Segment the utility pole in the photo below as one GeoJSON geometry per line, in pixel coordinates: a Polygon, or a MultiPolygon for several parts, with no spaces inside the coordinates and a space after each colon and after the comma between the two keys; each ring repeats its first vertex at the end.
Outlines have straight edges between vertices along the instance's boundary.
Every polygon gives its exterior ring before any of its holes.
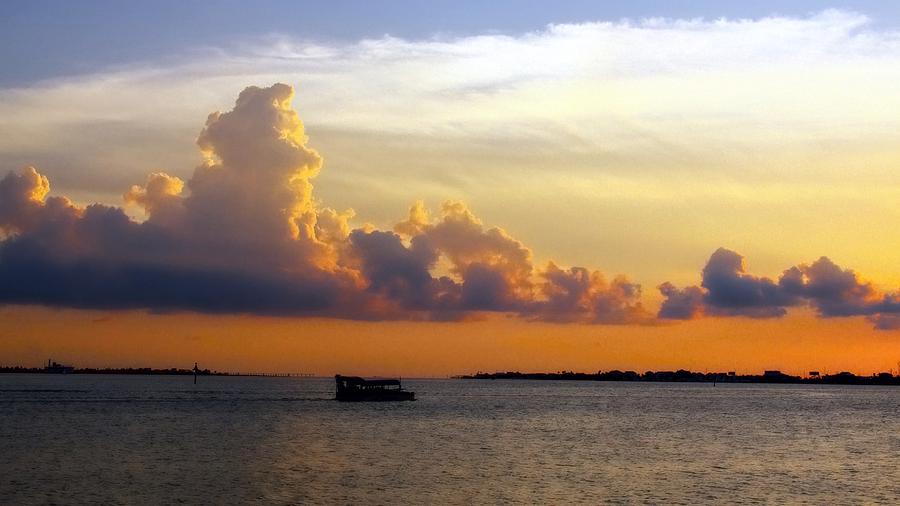
{"type": "Polygon", "coordinates": [[[193,370],[194,374],[193,383],[196,384],[197,382],[197,376],[200,370],[196,361],[193,370]]]}

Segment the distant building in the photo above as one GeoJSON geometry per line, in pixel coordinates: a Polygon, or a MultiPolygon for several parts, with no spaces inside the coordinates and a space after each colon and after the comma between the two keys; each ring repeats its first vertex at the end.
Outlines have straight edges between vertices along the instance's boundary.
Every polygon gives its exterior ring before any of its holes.
{"type": "Polygon", "coordinates": [[[779,370],[765,370],[763,376],[766,377],[780,377],[784,374],[779,370]]]}
{"type": "Polygon", "coordinates": [[[47,365],[45,368],[45,373],[62,374],[66,374],[70,373],[74,371],[74,367],[69,365],[64,365],[48,359],[47,365]]]}
{"type": "Polygon", "coordinates": [[[820,372],[818,371],[810,371],[807,375],[811,378],[819,378],[820,376],[820,372]]]}

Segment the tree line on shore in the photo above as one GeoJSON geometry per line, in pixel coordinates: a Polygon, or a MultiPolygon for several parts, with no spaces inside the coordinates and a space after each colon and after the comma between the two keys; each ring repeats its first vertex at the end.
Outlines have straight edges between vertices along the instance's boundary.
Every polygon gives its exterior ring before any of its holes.
{"type": "Polygon", "coordinates": [[[804,377],[785,374],[779,371],[767,371],[759,375],[740,375],[733,372],[695,372],[682,369],[675,371],[647,371],[643,373],[616,370],[587,373],[564,371],[549,373],[525,373],[514,371],[487,373],[481,372],[471,375],[457,376],[461,379],[492,379],[562,380],[577,381],[620,381],[679,382],[742,383],[791,383],[814,384],[849,384],[872,385],[900,385],[900,377],[888,372],[877,373],[870,376],[859,376],[849,372],[841,372],[834,374],[814,374],[804,377]]]}

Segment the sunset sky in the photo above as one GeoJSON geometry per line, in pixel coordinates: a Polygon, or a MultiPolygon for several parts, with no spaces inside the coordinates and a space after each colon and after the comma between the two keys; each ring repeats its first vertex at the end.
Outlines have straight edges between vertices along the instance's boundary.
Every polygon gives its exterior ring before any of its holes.
{"type": "Polygon", "coordinates": [[[4,2],[0,7],[0,301],[0,365],[38,366],[49,357],[78,366],[206,367],[224,370],[431,376],[500,370],[690,369],[703,371],[874,372],[900,368],[900,6],[877,1],[656,2],[627,2],[328,2],[160,2],[150,6],[118,2],[4,2]]]}

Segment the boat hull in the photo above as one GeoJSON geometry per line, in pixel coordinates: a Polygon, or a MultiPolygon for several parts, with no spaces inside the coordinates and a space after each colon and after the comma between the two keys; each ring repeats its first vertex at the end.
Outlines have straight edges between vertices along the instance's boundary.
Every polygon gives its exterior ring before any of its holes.
{"type": "Polygon", "coordinates": [[[336,400],[343,402],[386,402],[409,401],[415,401],[415,396],[414,392],[404,391],[398,391],[396,392],[339,392],[336,396],[336,400]]]}

